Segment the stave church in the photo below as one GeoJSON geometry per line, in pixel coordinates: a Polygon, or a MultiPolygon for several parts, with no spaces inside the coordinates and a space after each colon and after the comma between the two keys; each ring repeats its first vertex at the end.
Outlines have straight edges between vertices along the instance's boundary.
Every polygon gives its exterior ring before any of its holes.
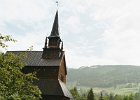
{"type": "Polygon", "coordinates": [[[52,30],[50,34],[45,40],[45,44],[43,50],[44,51],[9,51],[7,52],[11,52],[17,55],[21,53],[25,53],[27,54],[27,58],[25,60],[25,67],[23,70],[24,73],[36,72],[39,80],[36,82],[34,82],[40,89],[42,93],[42,100],[74,100],[71,94],[67,88],[66,85],[66,77],[67,73],[66,62],[65,53],[63,50],[63,42],[60,37],[59,30],[58,15],[58,11],[57,9],[53,25],[52,30]]]}

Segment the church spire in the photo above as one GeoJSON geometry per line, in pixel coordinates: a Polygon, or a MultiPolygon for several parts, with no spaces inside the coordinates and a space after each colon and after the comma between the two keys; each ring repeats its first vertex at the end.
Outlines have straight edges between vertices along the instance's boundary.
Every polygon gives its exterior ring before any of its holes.
{"type": "Polygon", "coordinates": [[[58,11],[57,9],[56,13],[52,29],[51,33],[49,37],[46,37],[45,44],[44,49],[43,47],[43,51],[42,58],[45,59],[53,59],[61,57],[61,55],[63,51],[63,44],[59,35],[59,31],[58,16],[58,11]]]}
{"type": "Polygon", "coordinates": [[[57,9],[56,13],[53,25],[51,33],[49,37],[59,37],[59,30],[58,17],[58,11],[57,9]]]}

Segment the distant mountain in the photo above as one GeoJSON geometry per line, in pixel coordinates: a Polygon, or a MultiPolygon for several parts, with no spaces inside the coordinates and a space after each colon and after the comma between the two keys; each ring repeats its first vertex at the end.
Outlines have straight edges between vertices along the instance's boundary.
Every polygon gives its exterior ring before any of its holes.
{"type": "Polygon", "coordinates": [[[95,65],[97,66],[86,67],[82,67],[78,69],[71,69],[73,68],[68,69],[68,83],[71,84],[75,84],[79,86],[97,87],[109,87],[121,84],[132,83],[140,83],[140,66],[123,65],[95,65]]]}

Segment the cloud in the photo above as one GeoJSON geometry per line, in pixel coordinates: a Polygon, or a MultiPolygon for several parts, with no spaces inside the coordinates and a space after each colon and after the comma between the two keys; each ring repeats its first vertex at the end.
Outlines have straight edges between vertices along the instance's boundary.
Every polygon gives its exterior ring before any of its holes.
{"type": "MultiPolygon", "coordinates": [[[[140,9],[139,5],[140,1],[138,0],[93,0],[78,0],[70,1],[72,0],[68,0],[61,2],[60,0],[59,7],[59,14],[60,34],[64,42],[64,48],[65,46],[67,65],[70,67],[78,67],[86,65],[91,66],[89,65],[106,64],[131,64],[140,65],[139,60],[140,52],[139,42],[140,44],[140,27],[139,29],[140,23],[140,9]]],[[[7,0],[0,0],[0,29],[1,33],[7,33],[17,39],[19,41],[15,44],[9,44],[9,50],[25,50],[32,45],[34,46],[34,50],[41,50],[44,45],[44,41],[46,36],[50,34],[54,18],[56,7],[55,1],[49,0],[40,0],[42,1],[34,0],[11,0],[13,1],[7,0]]]]}
{"type": "MultiPolygon", "coordinates": [[[[140,1],[136,0],[133,1],[129,0],[125,0],[117,1],[111,0],[113,1],[108,0],[108,2],[103,0],[93,1],[95,2],[91,4],[94,4],[95,12],[91,14],[87,13],[93,20],[98,22],[99,21],[105,22],[109,21],[109,25],[107,24],[104,26],[108,25],[102,32],[103,36],[98,37],[99,41],[101,38],[101,42],[96,42],[95,43],[96,39],[92,43],[89,36],[88,38],[91,43],[86,43],[86,40],[82,40],[84,41],[80,44],[86,44],[86,46],[84,45],[80,46],[79,44],[78,47],[76,47],[80,49],[73,49],[75,48],[70,49],[74,55],[71,56],[73,57],[68,57],[75,61],[73,65],[75,64],[76,66],[81,65],[90,65],[88,66],[95,64],[123,64],[140,65],[139,60],[140,52],[139,54],[140,49],[139,45],[140,41],[139,39],[140,37],[139,32],[140,32],[139,28],[140,14],[138,13],[140,10],[139,3],[140,1]],[[97,50],[99,50],[102,49],[100,53],[102,54],[99,57],[99,53],[97,56],[97,50]],[[87,48],[91,46],[94,45],[92,49],[87,48]],[[103,44],[101,48],[97,46],[103,44]],[[87,51],[92,51],[88,55],[87,51]]],[[[91,24],[85,22],[87,26],[88,27],[94,25],[93,23],[91,24]]],[[[100,25],[99,27],[99,24],[96,24],[98,28],[102,29],[100,25]]],[[[81,32],[85,32],[83,28],[82,27],[81,32]]],[[[97,29],[96,31],[90,30],[90,32],[97,32],[97,29]]],[[[91,38],[94,38],[94,34],[93,37],[91,38]]],[[[69,61],[72,62],[74,61],[69,61]]]]}
{"type": "Polygon", "coordinates": [[[140,18],[140,14],[136,13],[140,11],[139,4],[138,6],[139,1],[132,1],[128,3],[123,8],[123,9],[119,11],[124,12],[118,17],[114,18],[114,21],[112,21],[112,25],[111,25],[110,29],[106,30],[104,34],[104,37],[107,43],[108,43],[108,47],[105,51],[104,56],[106,58],[112,59],[117,62],[115,63],[117,64],[136,64],[140,65],[139,61],[138,61],[140,54],[139,52],[140,50],[139,44],[140,42],[139,38],[140,38],[139,32],[140,34],[139,26],[140,18]]]}
{"type": "Polygon", "coordinates": [[[44,18],[48,15],[47,14],[49,7],[49,2],[47,6],[43,4],[46,2],[44,0],[39,2],[36,0],[11,0],[13,1],[7,0],[0,0],[1,3],[0,4],[1,9],[0,10],[0,17],[1,21],[17,20],[28,21],[28,22],[32,21],[36,21],[46,19],[44,18]]]}

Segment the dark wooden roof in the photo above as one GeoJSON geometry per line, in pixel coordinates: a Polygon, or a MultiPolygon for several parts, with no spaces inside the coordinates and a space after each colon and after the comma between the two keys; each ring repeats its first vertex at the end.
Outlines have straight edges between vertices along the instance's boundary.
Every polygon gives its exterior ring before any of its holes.
{"type": "Polygon", "coordinates": [[[10,53],[10,52],[15,54],[18,55],[22,53],[26,55],[24,62],[25,62],[25,66],[59,66],[61,61],[61,57],[57,59],[42,59],[42,55],[43,51],[9,51],[6,53],[10,53]]]}
{"type": "Polygon", "coordinates": [[[52,30],[50,36],[48,37],[59,37],[59,30],[58,17],[58,12],[57,10],[55,17],[52,30]]]}
{"type": "Polygon", "coordinates": [[[64,50],[62,53],[61,57],[56,59],[42,59],[42,55],[43,51],[7,51],[7,53],[13,53],[17,55],[21,54],[25,54],[25,56],[26,56],[24,60],[25,66],[60,66],[62,58],[64,58],[65,70],[66,76],[67,74],[67,72],[65,59],[64,50]]]}
{"type": "Polygon", "coordinates": [[[71,98],[73,98],[71,94],[66,87],[66,86],[62,81],[58,79],[59,80],[49,79],[40,79],[36,84],[38,85],[41,90],[43,95],[52,95],[63,96],[71,98]]]}

